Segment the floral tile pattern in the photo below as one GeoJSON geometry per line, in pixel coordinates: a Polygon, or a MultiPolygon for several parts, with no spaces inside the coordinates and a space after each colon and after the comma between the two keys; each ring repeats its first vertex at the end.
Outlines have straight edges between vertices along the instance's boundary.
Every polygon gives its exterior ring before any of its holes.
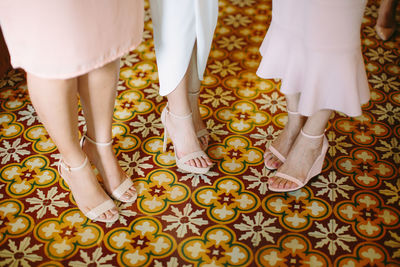
{"type": "MultiPolygon", "coordinates": [[[[0,84],[0,266],[102,266],[153,266],[157,267],[258,266],[400,266],[400,34],[383,43],[374,32],[379,0],[369,0],[362,26],[362,48],[371,91],[371,101],[363,107],[363,116],[351,119],[335,112],[325,132],[330,145],[322,172],[304,188],[290,193],[268,192],[267,178],[275,173],[263,167],[263,151],[279,133],[287,121],[284,97],[279,91],[280,80],[261,80],[255,73],[261,58],[258,50],[271,20],[271,0],[219,0],[219,19],[200,95],[200,110],[211,136],[211,142],[206,151],[215,164],[208,174],[191,174],[177,169],[171,143],[167,152],[162,151],[163,132],[160,115],[167,100],[158,95],[158,78],[148,0],[146,6],[144,41],[138,48],[122,58],[112,131],[114,140],[113,147],[121,166],[131,177],[138,190],[138,199],[134,204],[116,203],[120,213],[119,220],[114,223],[98,223],[88,220],[77,208],[68,187],[57,172],[58,151],[38,119],[29,99],[24,72],[12,69],[0,84]]],[[[79,119],[80,131],[84,132],[84,116],[80,113],[79,119]]]]}

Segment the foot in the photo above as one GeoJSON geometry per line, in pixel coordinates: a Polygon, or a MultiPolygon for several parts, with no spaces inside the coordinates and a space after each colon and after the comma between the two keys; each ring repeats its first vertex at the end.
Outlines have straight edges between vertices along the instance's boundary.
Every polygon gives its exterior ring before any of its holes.
{"type": "MultiPolygon", "coordinates": [[[[305,118],[297,113],[292,112],[287,116],[289,116],[289,120],[282,131],[279,135],[270,145],[277,150],[284,158],[286,158],[292,146],[305,122],[305,118]]],[[[277,169],[284,163],[267,148],[264,154],[264,160],[265,166],[273,167],[270,169],[277,169]]]]}
{"type": "MultiPolygon", "coordinates": [[[[200,131],[208,130],[207,129],[206,125],[202,119],[200,112],[198,100],[199,98],[199,91],[193,93],[189,92],[188,96],[189,100],[189,104],[192,111],[192,116],[194,128],[196,134],[197,136],[200,131]]],[[[202,150],[206,150],[208,146],[209,140],[209,134],[205,134],[199,137],[198,137],[202,150]]]]}
{"type": "Polygon", "coordinates": [[[395,16],[396,18],[396,11],[397,1],[395,0],[381,0],[380,5],[378,13],[378,18],[376,24],[376,30],[378,35],[384,40],[385,40],[389,39],[394,32],[395,31],[396,23],[395,16]]]}
{"type": "MultiPolygon", "coordinates": [[[[130,179],[128,175],[124,172],[120,166],[112,148],[112,145],[108,145],[100,146],[93,143],[87,140],[85,140],[83,144],[83,150],[87,155],[90,161],[95,165],[99,172],[103,180],[103,183],[108,193],[110,194],[127,179],[130,179]]],[[[137,195],[136,190],[134,186],[132,186],[124,193],[123,193],[120,200],[127,201],[137,195]]]]}
{"type": "MultiPolygon", "coordinates": [[[[323,138],[318,138],[312,139],[305,136],[299,133],[289,153],[285,162],[281,166],[278,170],[278,172],[286,174],[290,176],[298,178],[302,184],[307,178],[308,173],[317,158],[321,153],[323,142],[323,138]]],[[[270,178],[268,182],[269,186],[278,189],[290,189],[299,186],[295,183],[279,177],[275,176],[270,178]]]]}
{"type": "MultiPolygon", "coordinates": [[[[165,112],[165,122],[164,126],[166,129],[174,145],[176,155],[178,159],[180,159],[190,154],[195,152],[202,151],[201,145],[197,137],[193,123],[193,120],[187,119],[178,118],[172,115],[171,116],[171,112],[178,116],[181,116],[180,114],[176,114],[172,111],[168,112],[165,112]]],[[[188,161],[184,163],[194,167],[201,168],[207,168],[213,164],[211,160],[208,156],[204,154],[204,155],[188,161]]],[[[168,106],[164,108],[169,108],[168,106]]]]}
{"type": "MultiPolygon", "coordinates": [[[[64,178],[69,187],[80,210],[85,214],[94,209],[103,203],[107,201],[112,201],[108,195],[105,192],[99,183],[89,163],[87,162],[78,170],[74,170],[74,168],[70,171],[62,167],[59,168],[60,175],[64,178]]],[[[111,220],[118,214],[118,210],[115,206],[101,214],[94,219],[101,220],[111,220]]],[[[69,164],[65,163],[63,164],[69,167],[69,164]]],[[[75,166],[77,164],[73,164],[71,167],[75,166]]]]}

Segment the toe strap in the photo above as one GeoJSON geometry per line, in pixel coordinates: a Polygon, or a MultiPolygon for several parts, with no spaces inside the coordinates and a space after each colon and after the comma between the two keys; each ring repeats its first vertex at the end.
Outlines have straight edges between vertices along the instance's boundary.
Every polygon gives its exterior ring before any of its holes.
{"type": "Polygon", "coordinates": [[[268,149],[269,149],[271,153],[277,157],[281,162],[285,162],[286,160],[286,158],[276,149],[271,145],[270,145],[268,149]]]}
{"type": "Polygon", "coordinates": [[[275,175],[276,177],[284,179],[294,183],[299,186],[304,186],[304,183],[294,177],[291,176],[280,172],[277,172],[275,175]]]}
{"type": "Polygon", "coordinates": [[[198,138],[209,135],[209,134],[208,130],[204,128],[204,129],[199,130],[196,134],[198,138]]]}
{"type": "Polygon", "coordinates": [[[211,166],[206,167],[204,168],[192,166],[188,164],[186,164],[184,163],[190,160],[202,157],[207,157],[207,154],[203,151],[198,151],[189,154],[179,159],[178,158],[176,163],[179,168],[184,170],[190,172],[196,173],[203,174],[207,173],[211,167],[211,166]]]}
{"type": "Polygon", "coordinates": [[[90,210],[89,212],[85,213],[85,216],[92,220],[94,220],[101,215],[107,211],[112,209],[116,207],[114,202],[110,199],[90,210]]]}
{"type": "Polygon", "coordinates": [[[133,185],[133,183],[130,178],[127,178],[112,192],[112,196],[116,199],[121,199],[123,194],[127,192],[129,188],[131,188],[133,185]]]}

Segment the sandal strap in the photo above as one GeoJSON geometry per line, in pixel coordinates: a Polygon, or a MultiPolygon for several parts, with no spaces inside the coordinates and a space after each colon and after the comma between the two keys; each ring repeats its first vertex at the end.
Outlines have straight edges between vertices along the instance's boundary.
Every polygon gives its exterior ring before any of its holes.
{"type": "Polygon", "coordinates": [[[129,188],[133,185],[133,183],[130,178],[127,177],[114,191],[110,194],[116,199],[120,199],[124,193],[126,193],[129,188]]]}
{"type": "Polygon", "coordinates": [[[306,138],[316,139],[324,137],[325,133],[325,132],[320,135],[313,136],[313,135],[306,134],[303,130],[302,128],[301,130],[301,134],[306,137],[308,137],[306,138]]]}
{"type": "Polygon", "coordinates": [[[277,177],[287,180],[296,184],[299,186],[304,186],[305,184],[299,180],[292,176],[286,174],[284,173],[278,172],[274,175],[277,177]]]}
{"type": "Polygon", "coordinates": [[[82,136],[80,143],[81,147],[82,147],[85,140],[87,140],[91,143],[96,145],[97,146],[108,146],[112,145],[113,141],[113,139],[112,139],[108,142],[102,143],[104,142],[97,142],[92,139],[85,134],[85,135],[82,136]]]}
{"type": "Polygon", "coordinates": [[[198,138],[209,135],[210,134],[206,128],[199,130],[196,134],[196,135],[198,138]]]}
{"type": "Polygon", "coordinates": [[[171,112],[168,107],[168,102],[165,108],[166,112],[173,117],[177,119],[187,119],[192,117],[192,112],[191,112],[186,115],[177,115],[171,112]]]}
{"type": "Polygon", "coordinates": [[[188,95],[199,95],[200,91],[200,89],[196,91],[188,91],[188,95]]]}
{"type": "Polygon", "coordinates": [[[298,115],[301,114],[297,111],[293,111],[287,110],[287,113],[293,115],[298,115]]]}
{"type": "Polygon", "coordinates": [[[61,157],[58,166],[58,170],[60,174],[60,167],[68,171],[69,172],[76,171],[80,170],[84,168],[88,162],[88,159],[86,155],[84,161],[81,165],[80,165],[76,167],[72,167],[68,164],[67,164],[61,157]]]}
{"type": "Polygon", "coordinates": [[[107,200],[102,203],[89,211],[85,213],[85,216],[92,220],[94,220],[99,216],[103,214],[107,211],[112,209],[115,208],[115,204],[113,200],[109,199],[110,200],[107,200]]]}

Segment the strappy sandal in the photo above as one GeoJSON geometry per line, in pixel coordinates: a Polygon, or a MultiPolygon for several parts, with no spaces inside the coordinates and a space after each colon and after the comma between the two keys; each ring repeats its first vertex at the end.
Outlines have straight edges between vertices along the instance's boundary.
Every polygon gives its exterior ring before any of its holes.
{"type": "MultiPolygon", "coordinates": [[[[135,192],[131,197],[127,199],[122,196],[134,185],[131,179],[125,174],[126,178],[118,187],[111,192],[111,196],[115,199],[121,202],[127,203],[131,203],[135,201],[137,198],[137,193],[135,189],[135,192]]],[[[110,141],[106,143],[103,143],[97,142],[90,138],[86,135],[83,135],[80,144],[82,148],[85,141],[85,140],[89,141],[91,143],[101,147],[110,146],[112,145],[113,141],[113,140],[110,141]]]]}
{"type": "Polygon", "coordinates": [[[323,138],[323,142],[320,155],[316,159],[310,169],[308,173],[304,182],[300,181],[299,178],[294,177],[284,173],[278,172],[275,175],[275,177],[281,178],[292,182],[296,184],[297,186],[293,188],[275,188],[268,185],[269,191],[280,192],[288,192],[297,190],[305,186],[312,178],[321,173],[326,153],[329,147],[329,143],[327,139],[324,134],[316,136],[309,135],[305,133],[301,129],[301,134],[306,137],[312,139],[316,139],[323,138]]]}
{"type": "MultiPolygon", "coordinates": [[[[272,154],[276,157],[283,163],[286,161],[286,157],[281,154],[276,148],[272,146],[272,143],[267,149],[270,151],[265,151],[264,156],[264,160],[267,154],[272,154]]],[[[265,167],[270,170],[276,170],[277,168],[277,167],[267,164],[269,163],[264,163],[265,167]]],[[[293,115],[299,115],[299,112],[296,112],[290,111],[288,109],[287,113],[293,115]]]]}
{"type": "MultiPolygon", "coordinates": [[[[196,132],[196,136],[200,139],[200,138],[205,137],[210,135],[209,130],[208,132],[207,128],[203,128],[196,132]]],[[[198,97],[200,93],[200,90],[196,90],[198,91],[190,92],[189,90],[188,94],[190,98],[190,96],[194,96],[198,97]]],[[[204,150],[208,147],[205,145],[204,146],[206,146],[201,148],[204,150]]],[[[203,144],[204,143],[200,141],[201,146],[203,146],[203,144]]]]}
{"type": "MultiPolygon", "coordinates": [[[[187,161],[198,158],[203,157],[207,157],[207,154],[202,150],[191,153],[179,159],[178,159],[177,155],[177,151],[174,144],[176,165],[181,169],[188,172],[192,173],[203,174],[207,173],[210,170],[211,166],[205,167],[204,168],[198,167],[193,166],[186,164],[187,161]]],[[[167,113],[173,117],[177,119],[183,120],[188,119],[192,119],[192,112],[187,115],[183,116],[179,116],[170,112],[168,109],[168,103],[165,108],[163,110],[161,114],[161,120],[164,127],[164,133],[163,152],[167,151],[166,150],[168,138],[168,131],[166,125],[166,117],[167,113]]]]}
{"type": "MultiPolygon", "coordinates": [[[[74,197],[78,207],[85,216],[93,221],[98,221],[108,223],[117,221],[119,217],[118,213],[116,214],[112,217],[108,219],[104,219],[98,218],[99,216],[112,209],[116,207],[115,203],[110,199],[107,200],[87,212],[85,212],[81,209],[79,204],[76,198],[74,197]]],[[[62,173],[61,169],[70,173],[74,171],[78,171],[84,168],[88,163],[89,162],[87,157],[86,156],[84,161],[80,166],[76,167],[71,167],[62,160],[64,159],[61,158],[58,165],[58,171],[60,175],[65,181],[68,185],[69,181],[68,183],[69,178],[65,177],[62,173]]],[[[71,189],[72,195],[73,193],[71,189]]]]}

